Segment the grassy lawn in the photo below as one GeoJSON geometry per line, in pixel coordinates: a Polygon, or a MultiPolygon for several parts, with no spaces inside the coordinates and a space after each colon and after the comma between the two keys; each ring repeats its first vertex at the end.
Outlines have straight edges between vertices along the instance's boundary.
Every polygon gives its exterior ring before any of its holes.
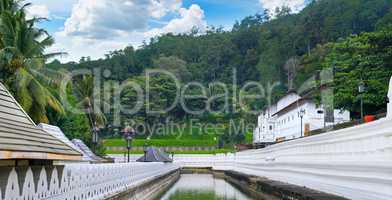
{"type": "MultiPolygon", "coordinates": [[[[192,146],[206,147],[217,146],[217,142],[212,139],[201,140],[187,139],[178,140],[176,139],[153,139],[149,140],[143,139],[136,139],[132,141],[132,146],[142,146],[146,144],[150,146],[165,147],[169,146],[178,147],[194,147],[192,146]]],[[[104,145],[108,147],[121,146],[126,146],[126,141],[123,139],[108,139],[104,140],[104,145]]]]}
{"type": "MultiPolygon", "coordinates": [[[[232,149],[219,149],[217,150],[205,151],[201,150],[187,151],[171,151],[166,153],[171,154],[173,153],[176,154],[214,154],[225,153],[229,153],[235,151],[232,149]]],[[[109,154],[123,154],[128,152],[125,150],[108,150],[104,153],[109,154]]],[[[129,153],[134,154],[144,154],[144,152],[143,151],[139,151],[133,150],[129,153]]]]}

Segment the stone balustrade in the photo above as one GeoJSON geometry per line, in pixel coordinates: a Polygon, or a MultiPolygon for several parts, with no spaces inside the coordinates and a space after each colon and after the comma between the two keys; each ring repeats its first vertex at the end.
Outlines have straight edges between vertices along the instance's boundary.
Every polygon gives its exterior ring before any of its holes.
{"type": "Polygon", "coordinates": [[[382,119],[374,122],[336,131],[281,143],[267,147],[263,149],[245,151],[234,154],[220,154],[208,157],[201,157],[193,156],[189,158],[178,156],[174,156],[174,162],[184,167],[191,166],[197,166],[197,162],[206,167],[207,164],[216,170],[232,170],[252,175],[266,177],[275,180],[289,183],[343,196],[352,199],[365,199],[369,200],[382,199],[388,200],[392,199],[392,119],[382,119]]]}
{"type": "Polygon", "coordinates": [[[137,185],[150,180],[158,176],[163,175],[179,168],[175,164],[154,163],[137,163],[125,164],[117,163],[115,164],[74,164],[62,166],[30,167],[7,167],[9,168],[2,167],[0,171],[0,200],[34,200],[38,199],[65,200],[104,199],[111,196],[125,191],[137,185]]]}

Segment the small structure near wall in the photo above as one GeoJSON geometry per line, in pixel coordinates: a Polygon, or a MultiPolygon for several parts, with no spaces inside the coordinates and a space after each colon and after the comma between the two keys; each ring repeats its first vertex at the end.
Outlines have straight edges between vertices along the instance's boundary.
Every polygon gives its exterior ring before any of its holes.
{"type": "Polygon", "coordinates": [[[387,113],[387,119],[392,119],[392,77],[391,77],[389,85],[388,98],[387,113]]]}
{"type": "Polygon", "coordinates": [[[53,161],[75,161],[83,159],[81,153],[59,139],[36,126],[35,124],[4,86],[0,82],[0,166],[43,165],[53,164],[53,161]]]}
{"type": "Polygon", "coordinates": [[[137,162],[173,162],[173,160],[165,153],[161,151],[157,148],[153,147],[147,147],[143,156],[138,159],[137,158],[137,162]]]}
{"type": "Polygon", "coordinates": [[[94,154],[82,140],[78,139],[73,139],[72,142],[82,153],[83,155],[83,160],[88,161],[91,163],[99,163],[106,162],[106,160],[101,158],[94,154]]]}
{"type": "Polygon", "coordinates": [[[302,97],[292,90],[287,95],[282,98],[276,103],[266,108],[258,118],[258,125],[254,131],[254,135],[253,142],[255,146],[259,146],[261,147],[269,144],[286,140],[294,139],[306,136],[311,131],[323,128],[330,125],[333,125],[350,121],[350,115],[349,111],[337,109],[334,109],[333,112],[328,113],[322,104],[319,106],[310,99],[302,97]]]}
{"type": "MultiPolygon", "coordinates": [[[[83,159],[76,162],[92,162],[91,158],[86,155],[82,150],[68,139],[59,127],[43,123],[39,123],[41,124],[38,124],[38,127],[42,129],[53,136],[57,138],[74,149],[76,150],[83,155],[83,159]]],[[[76,161],[61,161],[56,163],[57,164],[64,164],[70,162],[74,162],[76,161]]]]}

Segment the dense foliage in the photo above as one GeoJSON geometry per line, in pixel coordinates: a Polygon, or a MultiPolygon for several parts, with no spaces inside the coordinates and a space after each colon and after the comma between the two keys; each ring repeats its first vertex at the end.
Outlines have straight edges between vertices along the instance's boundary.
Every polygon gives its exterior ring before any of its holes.
{"type": "MultiPolygon", "coordinates": [[[[41,122],[54,124],[60,126],[69,138],[81,138],[89,144],[90,138],[90,127],[86,117],[74,114],[65,109],[59,99],[59,83],[56,81],[62,78],[63,74],[49,70],[45,67],[45,63],[48,59],[63,53],[56,53],[46,54],[45,49],[54,43],[54,39],[43,29],[37,28],[37,24],[42,20],[37,18],[27,19],[25,9],[31,4],[21,4],[23,1],[7,0],[0,0],[0,80],[5,83],[16,99],[33,120],[37,123],[41,122]]],[[[76,99],[70,95],[69,102],[71,104],[76,105],[76,99]]]]}
{"type": "Polygon", "coordinates": [[[59,114],[64,114],[63,107],[54,95],[50,91],[48,84],[45,80],[45,77],[35,75],[44,67],[46,59],[59,54],[45,54],[44,50],[55,42],[53,38],[47,34],[46,30],[36,28],[36,24],[41,20],[36,18],[30,19],[26,19],[25,7],[30,6],[27,4],[22,6],[13,0],[0,0],[0,6],[0,79],[2,79],[9,85],[17,100],[30,115],[33,120],[41,122],[48,122],[48,110],[50,109],[59,114]]]}
{"type": "Polygon", "coordinates": [[[372,114],[386,111],[386,96],[388,89],[388,83],[392,73],[392,29],[369,33],[363,33],[359,35],[354,35],[338,41],[334,43],[329,43],[319,46],[308,55],[303,58],[304,67],[301,71],[303,75],[308,71],[316,71],[325,68],[334,68],[334,80],[333,85],[335,90],[334,95],[335,105],[340,108],[344,108],[358,114],[360,108],[360,98],[363,97],[366,112],[372,114]],[[359,94],[358,87],[362,82],[366,89],[363,94],[359,94]]]}
{"type": "MultiPolygon", "coordinates": [[[[204,113],[195,116],[185,112],[180,105],[166,113],[150,115],[146,112],[147,106],[155,108],[163,108],[172,102],[177,88],[172,80],[165,76],[155,76],[151,81],[152,94],[150,105],[144,102],[143,109],[135,115],[122,115],[125,119],[132,119],[149,124],[163,122],[169,118],[178,121],[185,121],[190,118],[196,118],[210,122],[226,122],[232,119],[236,120],[241,118],[251,122],[255,120],[255,116],[239,112],[238,97],[233,92],[252,80],[267,86],[279,82],[272,92],[272,101],[284,95],[288,89],[299,88],[305,80],[327,66],[336,65],[336,80],[335,101],[337,106],[356,111],[358,98],[355,92],[358,76],[351,76],[351,84],[341,84],[341,80],[347,78],[343,71],[353,73],[366,65],[370,67],[365,59],[376,59],[378,68],[372,68],[376,73],[363,78],[369,86],[365,103],[368,112],[375,112],[383,107],[385,92],[384,81],[390,74],[389,70],[378,70],[390,67],[387,59],[388,46],[369,47],[366,51],[361,47],[351,47],[346,45],[356,45],[359,41],[365,47],[369,45],[389,44],[380,37],[377,44],[373,38],[385,33],[384,39],[387,40],[391,15],[391,0],[322,0],[311,2],[304,10],[297,14],[292,14],[288,8],[282,8],[272,19],[268,10],[234,23],[232,30],[226,32],[221,28],[212,27],[205,33],[199,33],[196,29],[192,33],[176,35],[168,34],[153,39],[136,50],[132,47],[108,53],[105,59],[93,60],[83,57],[79,63],[60,64],[57,60],[49,65],[52,69],[65,68],[69,70],[85,68],[92,69],[109,70],[111,74],[107,81],[125,81],[138,83],[145,89],[146,77],[144,73],[147,69],[165,69],[176,75],[183,84],[193,81],[197,81],[205,85],[215,82],[220,82],[230,85],[230,108],[218,114],[204,113]],[[353,59],[350,67],[344,69],[343,63],[346,58],[353,59]],[[371,33],[358,36],[350,36],[367,32],[378,31],[384,28],[384,33],[371,33]],[[361,54],[368,56],[360,58],[361,54]],[[375,48],[380,50],[374,53],[375,48]],[[350,49],[351,53],[346,52],[350,49]]],[[[209,90],[206,98],[194,99],[185,103],[195,110],[205,105],[206,99],[220,93],[220,87],[209,90]]],[[[137,93],[131,87],[121,94],[123,104],[133,108],[137,102],[137,93]]],[[[269,102],[265,99],[256,99],[246,105],[249,109],[260,110],[269,102]]],[[[217,98],[212,104],[214,110],[221,110],[223,98],[217,98]]],[[[189,92],[194,95],[202,93],[195,88],[189,92]]],[[[108,123],[112,123],[112,115],[107,113],[108,123]]],[[[248,94],[254,94],[260,91],[249,89],[248,94]]]]}
{"type": "MultiPolygon", "coordinates": [[[[260,110],[286,93],[287,89],[298,89],[305,81],[325,68],[334,68],[334,76],[335,103],[337,107],[349,109],[357,115],[359,95],[357,91],[357,86],[361,80],[367,87],[364,97],[366,113],[382,112],[385,102],[387,79],[391,76],[392,0],[321,0],[313,1],[300,13],[292,14],[288,8],[281,8],[272,18],[268,10],[236,22],[230,31],[226,31],[219,27],[211,27],[205,34],[193,29],[191,33],[175,35],[171,33],[154,38],[137,48],[129,47],[108,53],[104,59],[92,60],[88,57],[82,57],[78,63],[74,62],[63,64],[56,60],[46,65],[46,69],[50,69],[57,72],[84,69],[94,70],[104,77],[100,86],[101,94],[95,95],[92,88],[94,83],[93,77],[89,76],[76,77],[66,88],[66,92],[72,105],[83,111],[83,116],[64,110],[58,100],[59,94],[56,82],[48,82],[41,77],[33,74],[30,69],[42,69],[47,58],[54,55],[44,55],[44,49],[53,43],[52,38],[35,26],[39,19],[25,20],[24,7],[16,6],[13,0],[0,0],[0,77],[8,86],[35,121],[56,124],[75,137],[90,139],[91,127],[99,126],[105,135],[110,135],[130,120],[151,125],[171,121],[186,124],[192,119],[197,119],[201,122],[220,123],[224,124],[223,136],[219,139],[219,143],[243,143],[248,132],[237,132],[234,136],[228,123],[239,124],[243,121],[254,123],[256,113],[245,112],[251,110],[260,110]],[[165,75],[153,75],[147,85],[145,73],[150,69],[166,70],[174,74],[180,81],[180,87],[192,81],[197,81],[208,88],[205,94],[195,99],[187,99],[184,104],[193,111],[197,111],[208,103],[214,112],[189,113],[184,110],[184,106],[176,105],[168,112],[150,114],[147,110],[165,108],[174,101],[178,88],[171,78],[165,75]],[[266,87],[274,85],[270,99],[258,98],[246,101],[244,106],[238,99],[238,90],[251,81],[261,83],[266,87]],[[136,83],[141,86],[143,93],[149,87],[149,102],[139,99],[137,91],[131,87],[125,88],[119,95],[114,87],[124,83],[136,83]],[[130,114],[119,112],[119,105],[112,105],[116,98],[120,98],[122,106],[132,108],[142,101],[140,112],[130,114]],[[225,98],[214,98],[211,103],[207,100],[226,91],[218,85],[210,85],[219,82],[229,86],[228,108],[224,107],[225,98]],[[97,99],[103,99],[103,103],[97,106],[93,103],[97,99]],[[116,114],[122,116],[119,123],[116,114]]],[[[204,93],[197,87],[190,87],[186,94],[200,95],[204,93]]],[[[250,87],[242,93],[249,94],[259,94],[260,90],[250,87]]]]}

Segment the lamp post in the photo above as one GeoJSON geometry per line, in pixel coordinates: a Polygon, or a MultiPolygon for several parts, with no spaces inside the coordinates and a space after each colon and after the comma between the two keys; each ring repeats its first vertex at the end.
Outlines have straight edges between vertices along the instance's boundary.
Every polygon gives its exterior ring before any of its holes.
{"type": "Polygon", "coordinates": [[[96,147],[98,143],[99,139],[99,133],[100,129],[95,125],[93,128],[92,142],[93,144],[93,152],[96,153],[96,147]]]}
{"type": "Polygon", "coordinates": [[[148,150],[148,146],[146,142],[143,147],[144,155],[144,162],[148,161],[147,160],[146,158],[148,150]]]}
{"type": "Polygon", "coordinates": [[[305,109],[300,109],[299,113],[298,111],[298,116],[300,117],[301,121],[301,126],[300,124],[301,128],[301,137],[303,137],[303,118],[305,114],[305,109]]]}
{"type": "Polygon", "coordinates": [[[214,142],[216,146],[215,145],[215,150],[219,149],[219,145],[217,141],[217,137],[214,137],[214,142]]]}
{"type": "Polygon", "coordinates": [[[388,104],[387,105],[387,119],[392,119],[392,77],[391,77],[389,85],[389,87],[387,99],[388,104]]]}
{"type": "Polygon", "coordinates": [[[365,86],[363,82],[364,81],[361,81],[358,87],[358,91],[360,94],[360,99],[361,119],[363,123],[364,118],[364,114],[363,103],[363,94],[365,91],[365,86]]]}
{"type": "Polygon", "coordinates": [[[127,161],[129,164],[130,160],[130,157],[131,143],[133,139],[133,136],[135,132],[133,128],[128,125],[124,128],[124,130],[123,131],[125,140],[127,141],[127,161]]]}

